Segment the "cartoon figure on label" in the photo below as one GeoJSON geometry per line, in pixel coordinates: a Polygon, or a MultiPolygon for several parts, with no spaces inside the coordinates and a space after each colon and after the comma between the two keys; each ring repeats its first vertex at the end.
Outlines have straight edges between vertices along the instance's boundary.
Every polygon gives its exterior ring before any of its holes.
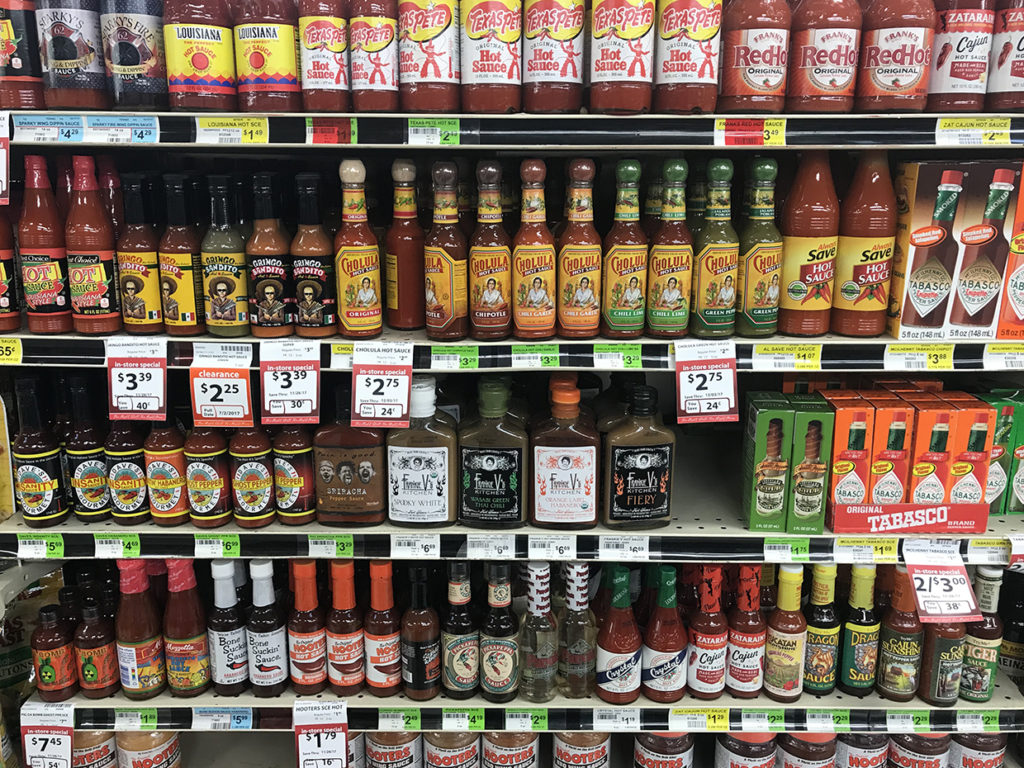
{"type": "Polygon", "coordinates": [[[267,280],[257,285],[257,296],[261,291],[264,298],[257,303],[258,323],[263,324],[270,324],[274,323],[283,324],[285,320],[285,304],[278,299],[284,287],[277,280],[267,280]]]}
{"type": "Polygon", "coordinates": [[[133,319],[142,320],[146,320],[146,308],[145,301],[137,294],[143,290],[143,283],[138,277],[129,275],[121,278],[121,287],[124,317],[133,319]]]}
{"type": "Polygon", "coordinates": [[[380,53],[371,53],[367,55],[367,59],[373,66],[368,83],[373,86],[379,76],[381,85],[388,85],[388,78],[383,68],[390,66],[390,64],[386,64],[382,61],[380,53]]]}
{"type": "Polygon", "coordinates": [[[323,481],[328,484],[332,482],[335,476],[335,470],[333,465],[330,461],[325,459],[320,461],[319,469],[320,475],[323,481]]]}
{"type": "Polygon", "coordinates": [[[312,281],[299,282],[299,294],[302,298],[298,304],[299,316],[299,324],[321,324],[323,320],[324,305],[318,301],[320,294],[320,287],[312,281]]]}
{"type": "Polygon", "coordinates": [[[229,278],[223,278],[212,283],[213,289],[210,295],[211,302],[210,315],[210,320],[231,321],[236,321],[236,303],[233,294],[235,290],[234,281],[229,278]]]}
{"type": "Polygon", "coordinates": [[[732,307],[735,299],[735,290],[732,275],[727,275],[725,279],[716,299],[715,305],[723,307],[732,307]]]}
{"type": "Polygon", "coordinates": [[[485,289],[480,296],[478,306],[489,309],[498,309],[505,306],[505,302],[494,278],[488,278],[485,289]]]}
{"type": "Polygon", "coordinates": [[[570,303],[570,306],[582,308],[593,308],[596,304],[595,296],[588,277],[582,277],[570,303]]]}
{"type": "Polygon", "coordinates": [[[683,308],[682,293],[678,286],[678,279],[671,276],[667,282],[665,290],[661,294],[656,303],[656,307],[668,310],[677,310],[683,308]]]}
{"type": "Polygon", "coordinates": [[[172,296],[176,291],[178,286],[176,282],[169,280],[163,280],[161,284],[161,298],[163,311],[165,319],[175,321],[179,321],[179,304],[172,296]]]}
{"type": "Polygon", "coordinates": [[[642,39],[637,39],[629,42],[627,46],[634,56],[629,66],[627,76],[633,79],[636,75],[636,70],[639,66],[639,80],[647,77],[644,65],[644,58],[649,52],[644,49],[642,39]]]}
{"type": "Polygon", "coordinates": [[[532,286],[526,297],[525,306],[529,308],[550,310],[553,306],[551,301],[540,277],[533,278],[532,286]]]}
{"type": "Polygon", "coordinates": [[[643,303],[643,296],[639,286],[639,282],[637,277],[632,277],[629,282],[619,301],[619,308],[634,309],[642,307],[643,303]]]}

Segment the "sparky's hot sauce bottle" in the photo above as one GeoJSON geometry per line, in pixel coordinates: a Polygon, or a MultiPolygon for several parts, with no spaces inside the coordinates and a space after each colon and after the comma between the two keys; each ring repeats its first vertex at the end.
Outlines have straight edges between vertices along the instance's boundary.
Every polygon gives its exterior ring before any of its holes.
{"type": "Polygon", "coordinates": [[[582,103],[585,33],[585,9],[583,0],[556,0],[552,3],[544,0],[524,0],[523,8],[523,110],[530,113],[578,112],[582,103]]]}
{"type": "Polygon", "coordinates": [[[699,606],[690,616],[689,657],[687,676],[688,692],[696,698],[708,700],[718,698],[725,688],[728,635],[728,623],[721,609],[722,565],[701,565],[700,569],[699,606]]]}
{"type": "Polygon", "coordinates": [[[569,163],[566,218],[567,222],[558,239],[557,292],[557,335],[568,338],[591,338],[597,335],[600,322],[600,305],[602,254],[601,238],[593,223],[593,182],[595,175],[594,161],[587,159],[574,159],[569,163]]]}
{"type": "Polygon", "coordinates": [[[786,0],[731,0],[724,10],[722,27],[723,52],[720,93],[717,108],[718,112],[746,112],[779,113],[784,109],[787,81],[787,68],[792,14],[786,0]]]}
{"type": "Polygon", "coordinates": [[[546,166],[542,160],[530,159],[523,161],[520,168],[522,183],[522,210],[520,227],[515,237],[512,258],[512,271],[514,335],[519,338],[532,339],[546,339],[554,335],[555,319],[555,302],[552,293],[556,286],[556,263],[554,238],[547,227],[544,183],[546,175],[546,166]]]}
{"type": "Polygon", "coordinates": [[[591,14],[590,57],[590,87],[589,92],[590,110],[600,113],[628,114],[649,112],[651,107],[655,36],[656,0],[595,0],[591,14]]]}
{"type": "Polygon", "coordinates": [[[399,75],[397,27],[397,0],[353,0],[350,7],[349,32],[351,71],[352,106],[356,112],[396,112],[399,104],[399,75]]]}
{"type": "Polygon", "coordinates": [[[382,313],[379,253],[377,239],[369,225],[364,185],[366,174],[365,166],[358,160],[343,160],[338,169],[343,188],[342,225],[335,237],[335,271],[337,283],[338,317],[338,330],[341,335],[350,338],[367,338],[379,335],[382,329],[382,313]]]}

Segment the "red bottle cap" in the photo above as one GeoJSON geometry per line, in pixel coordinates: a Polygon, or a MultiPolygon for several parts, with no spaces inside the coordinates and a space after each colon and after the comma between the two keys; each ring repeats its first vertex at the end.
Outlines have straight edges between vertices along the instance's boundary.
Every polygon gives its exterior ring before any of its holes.
{"type": "Polygon", "coordinates": [[[196,579],[193,567],[192,560],[186,559],[173,558],[167,560],[168,578],[168,592],[182,592],[196,587],[196,579]]]}
{"type": "Polygon", "coordinates": [[[963,172],[952,170],[947,170],[942,173],[940,185],[951,185],[962,186],[963,172]]]}
{"type": "Polygon", "coordinates": [[[47,173],[47,165],[46,160],[43,156],[35,155],[25,155],[25,189],[49,189],[51,185],[47,173]]]}
{"type": "Polygon", "coordinates": [[[149,584],[144,561],[139,560],[119,559],[117,563],[120,573],[120,589],[123,594],[140,594],[148,589],[149,584]]]}
{"type": "Polygon", "coordinates": [[[993,181],[994,184],[1002,184],[1013,185],[1015,178],[1015,171],[1011,169],[998,169],[994,172],[993,181]]]}
{"type": "Polygon", "coordinates": [[[79,191],[96,190],[98,187],[95,176],[95,165],[92,156],[82,156],[76,155],[73,159],[74,178],[73,185],[73,189],[79,191]]]}

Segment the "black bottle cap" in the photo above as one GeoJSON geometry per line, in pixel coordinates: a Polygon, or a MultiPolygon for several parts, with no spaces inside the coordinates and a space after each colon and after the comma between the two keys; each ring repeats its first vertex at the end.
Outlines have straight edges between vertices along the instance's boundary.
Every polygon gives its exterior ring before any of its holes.
{"type": "Polygon", "coordinates": [[[101,604],[93,598],[88,598],[83,602],[82,609],[82,616],[84,621],[94,621],[99,620],[102,616],[101,604]]]}
{"type": "Polygon", "coordinates": [[[656,412],[658,397],[657,390],[653,387],[641,384],[633,384],[629,394],[631,412],[635,415],[651,415],[656,412]]]}
{"type": "Polygon", "coordinates": [[[51,604],[41,607],[38,616],[40,624],[55,624],[59,622],[61,614],[60,606],[51,604]]]}

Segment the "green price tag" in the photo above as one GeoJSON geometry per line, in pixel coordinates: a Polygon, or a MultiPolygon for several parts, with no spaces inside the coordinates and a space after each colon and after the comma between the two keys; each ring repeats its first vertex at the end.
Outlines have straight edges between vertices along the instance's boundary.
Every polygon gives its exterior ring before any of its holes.
{"type": "Polygon", "coordinates": [[[141,552],[140,542],[138,533],[94,533],[95,557],[105,559],[134,558],[140,557],[141,552]]]}
{"type": "Polygon", "coordinates": [[[641,344],[635,343],[623,344],[618,346],[622,354],[623,366],[627,369],[641,369],[643,364],[641,344]]]}
{"type": "Polygon", "coordinates": [[[832,718],[834,729],[837,732],[850,732],[851,728],[851,718],[849,710],[831,710],[830,714],[832,718]]]}
{"type": "Polygon", "coordinates": [[[593,354],[595,367],[615,369],[638,369],[643,367],[642,348],[641,344],[613,344],[599,343],[593,345],[593,354]]]}
{"type": "Polygon", "coordinates": [[[17,533],[18,547],[17,558],[22,559],[39,559],[56,558],[60,559],[64,557],[64,543],[62,534],[56,533],[37,533],[25,534],[17,533]]]}
{"type": "Polygon", "coordinates": [[[962,733],[995,732],[999,730],[999,710],[962,710],[957,712],[956,730],[962,733]]]}
{"type": "Polygon", "coordinates": [[[378,726],[380,730],[393,730],[416,731],[422,730],[421,721],[421,711],[417,708],[402,708],[400,709],[380,709],[378,716],[378,726]]]}
{"type": "Polygon", "coordinates": [[[512,368],[538,368],[556,367],[560,366],[559,349],[558,344],[545,344],[541,345],[512,345],[512,368]]]}
{"type": "Polygon", "coordinates": [[[741,713],[741,725],[743,730],[759,732],[783,732],[786,728],[784,710],[750,710],[744,709],[741,713]]]}
{"type": "Polygon", "coordinates": [[[158,727],[157,709],[153,708],[145,709],[115,709],[115,731],[123,731],[154,730],[158,727]]]}
{"type": "Polygon", "coordinates": [[[460,144],[460,118],[409,118],[408,123],[408,145],[427,145],[456,146],[460,144]]]}
{"type": "Polygon", "coordinates": [[[240,539],[238,534],[194,534],[195,544],[194,558],[231,558],[240,557],[240,539]]]}
{"type": "Polygon", "coordinates": [[[479,348],[475,346],[447,345],[431,345],[431,368],[441,370],[456,370],[477,369],[479,365],[479,348]]]}
{"type": "Polygon", "coordinates": [[[520,731],[548,731],[548,710],[541,708],[536,709],[523,709],[507,710],[505,714],[505,725],[507,730],[520,731]]]}
{"type": "Polygon", "coordinates": [[[930,711],[926,710],[889,710],[886,714],[886,726],[888,731],[900,733],[931,732],[930,711]]]}
{"type": "Polygon", "coordinates": [[[849,710],[838,710],[808,709],[805,716],[806,727],[809,732],[847,732],[851,731],[849,710]]]}
{"type": "Polygon", "coordinates": [[[354,554],[354,543],[352,534],[308,534],[308,556],[312,558],[352,558],[354,554]]]}
{"type": "Polygon", "coordinates": [[[766,562],[809,562],[810,556],[810,539],[806,537],[766,537],[764,541],[764,557],[766,562]]]}
{"type": "Polygon", "coordinates": [[[442,729],[448,731],[483,731],[485,726],[485,710],[481,708],[444,708],[442,712],[442,729]]]}

